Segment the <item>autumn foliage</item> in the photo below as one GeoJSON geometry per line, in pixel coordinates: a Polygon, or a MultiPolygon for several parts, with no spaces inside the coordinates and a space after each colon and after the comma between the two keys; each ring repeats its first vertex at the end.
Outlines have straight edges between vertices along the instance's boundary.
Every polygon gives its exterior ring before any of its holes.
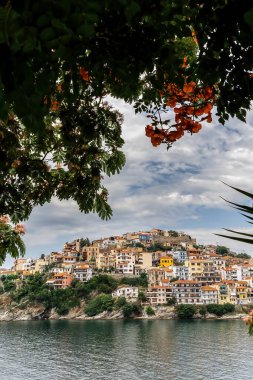
{"type": "Polygon", "coordinates": [[[168,125],[168,120],[157,119],[154,115],[147,115],[152,119],[152,123],[146,126],[146,136],[151,138],[152,145],[156,147],[162,143],[164,143],[170,146],[187,132],[192,134],[200,131],[202,127],[202,122],[205,121],[211,124],[212,120],[211,111],[215,102],[215,97],[214,88],[211,86],[200,87],[193,81],[187,82],[186,80],[182,88],[172,83],[167,84],[165,91],[160,93],[162,101],[165,101],[165,107],[173,109],[175,116],[175,123],[168,125]]]}
{"type": "Polygon", "coordinates": [[[84,81],[89,81],[90,77],[89,79],[89,74],[87,70],[86,70],[82,67],[81,66],[79,72],[81,76],[84,81]]]}
{"type": "MultiPolygon", "coordinates": [[[[177,140],[181,138],[186,132],[192,133],[197,133],[201,130],[203,120],[211,124],[212,120],[211,111],[215,102],[214,86],[199,86],[193,81],[188,81],[185,75],[185,82],[182,88],[173,83],[166,83],[164,91],[160,92],[161,100],[165,103],[163,109],[166,113],[166,107],[174,109],[175,119],[175,123],[171,125],[169,120],[162,120],[159,110],[159,120],[154,114],[149,116],[152,120],[151,125],[146,125],[146,136],[151,138],[152,145],[156,147],[162,143],[165,143],[169,147],[177,140]]],[[[184,56],[182,65],[181,66],[182,69],[187,69],[188,65],[188,57],[184,56]]],[[[193,29],[192,36],[195,44],[198,45],[198,42],[196,33],[193,29]]]]}

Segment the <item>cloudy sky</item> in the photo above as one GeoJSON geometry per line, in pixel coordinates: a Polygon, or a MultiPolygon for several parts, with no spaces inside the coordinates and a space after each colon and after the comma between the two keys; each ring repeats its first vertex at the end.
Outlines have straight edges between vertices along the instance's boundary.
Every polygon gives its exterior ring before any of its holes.
{"type": "MultiPolygon", "coordinates": [[[[93,214],[81,214],[73,201],[61,202],[55,199],[50,203],[35,209],[26,225],[27,232],[24,239],[27,247],[27,256],[35,257],[62,249],[64,242],[83,237],[94,239],[132,231],[147,230],[154,227],[184,231],[197,239],[200,244],[216,243],[227,246],[238,252],[244,251],[253,255],[253,246],[235,242],[215,236],[214,233],[223,233],[222,228],[250,230],[250,225],[245,222],[244,218],[226,204],[220,197],[250,205],[250,200],[242,197],[236,192],[224,185],[221,181],[253,192],[253,112],[249,113],[246,124],[236,119],[229,120],[225,126],[220,125],[217,120],[204,126],[200,133],[193,135],[187,134],[168,151],[164,145],[154,148],[145,134],[145,125],[149,123],[144,115],[135,115],[132,107],[120,101],[114,101],[114,105],[124,114],[123,134],[125,141],[124,151],[126,155],[127,162],[121,173],[105,180],[105,184],[109,190],[110,196],[109,200],[114,212],[111,221],[103,221],[93,214]]],[[[11,266],[12,260],[8,258],[5,266],[11,266]]]]}

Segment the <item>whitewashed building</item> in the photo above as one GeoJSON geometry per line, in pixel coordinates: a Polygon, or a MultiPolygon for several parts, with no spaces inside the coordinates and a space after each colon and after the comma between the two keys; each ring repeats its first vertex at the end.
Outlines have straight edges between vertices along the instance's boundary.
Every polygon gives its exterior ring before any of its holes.
{"type": "Polygon", "coordinates": [[[121,285],[112,293],[112,297],[116,298],[120,297],[124,297],[129,300],[130,299],[137,299],[138,297],[138,287],[136,287],[125,285],[121,285]]]}

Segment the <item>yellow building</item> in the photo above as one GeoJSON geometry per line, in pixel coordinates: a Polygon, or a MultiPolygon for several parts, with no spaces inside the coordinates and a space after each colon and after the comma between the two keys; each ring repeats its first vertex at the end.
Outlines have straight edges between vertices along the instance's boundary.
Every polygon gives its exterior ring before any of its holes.
{"type": "Polygon", "coordinates": [[[106,269],[115,268],[116,264],[116,251],[112,250],[109,252],[105,252],[99,253],[96,259],[96,267],[99,269],[106,269]]]}
{"type": "Polygon", "coordinates": [[[186,265],[189,269],[189,275],[190,277],[194,277],[200,275],[204,273],[208,273],[212,271],[213,265],[213,264],[212,260],[205,259],[201,258],[197,258],[195,259],[191,259],[186,261],[185,263],[186,265]]]}
{"type": "Polygon", "coordinates": [[[240,304],[248,304],[249,302],[249,296],[248,298],[249,291],[248,287],[243,285],[240,285],[236,287],[236,291],[237,303],[240,304]]]}
{"type": "Polygon", "coordinates": [[[87,246],[83,247],[83,257],[85,261],[96,261],[100,252],[100,250],[98,246],[87,246]]]}
{"type": "Polygon", "coordinates": [[[45,269],[48,264],[49,266],[49,260],[45,259],[37,259],[35,262],[34,274],[35,273],[37,272],[42,273],[45,269]]]}
{"type": "MultiPolygon", "coordinates": [[[[217,283],[213,285],[218,291],[218,304],[223,304],[232,302],[231,301],[231,290],[228,284],[221,283],[217,283]]],[[[234,301],[233,303],[235,303],[234,301]]]]}
{"type": "Polygon", "coordinates": [[[189,269],[189,273],[190,277],[194,277],[195,275],[199,275],[203,273],[204,271],[204,259],[191,259],[186,262],[186,267],[187,265],[189,269]]]}
{"type": "Polygon", "coordinates": [[[173,266],[173,258],[168,256],[164,256],[166,257],[161,257],[160,260],[160,265],[158,265],[162,268],[163,267],[168,267],[173,266]]]}

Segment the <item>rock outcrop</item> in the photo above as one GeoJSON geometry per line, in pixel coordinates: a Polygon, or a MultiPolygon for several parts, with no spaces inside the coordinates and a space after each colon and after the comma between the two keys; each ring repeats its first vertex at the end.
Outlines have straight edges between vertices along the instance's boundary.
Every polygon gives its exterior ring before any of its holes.
{"type": "MultiPolygon", "coordinates": [[[[105,311],[93,317],[88,317],[84,312],[84,302],[81,302],[80,306],[71,309],[67,315],[58,315],[55,309],[48,310],[41,304],[36,304],[24,301],[19,304],[13,301],[7,293],[0,295],[0,321],[41,320],[46,319],[55,320],[64,319],[87,320],[105,319],[109,320],[122,319],[124,318],[123,314],[121,310],[116,310],[109,312],[105,311]]],[[[135,317],[135,319],[176,319],[177,315],[174,306],[159,306],[153,308],[156,314],[152,316],[147,315],[144,307],[141,315],[135,317]]],[[[213,314],[208,314],[204,317],[199,314],[194,317],[197,319],[239,319],[245,317],[246,314],[242,313],[242,310],[239,310],[235,313],[228,314],[218,317],[213,314]]]]}

